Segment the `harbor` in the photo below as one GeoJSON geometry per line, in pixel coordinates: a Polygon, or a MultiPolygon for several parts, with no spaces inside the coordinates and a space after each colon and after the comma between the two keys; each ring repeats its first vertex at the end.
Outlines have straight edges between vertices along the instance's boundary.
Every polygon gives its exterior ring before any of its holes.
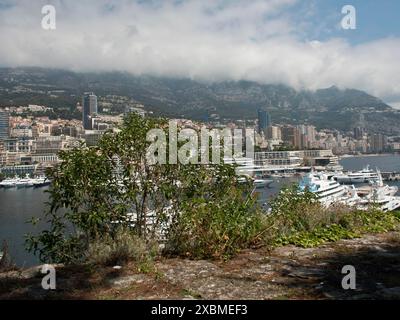
{"type": "MultiPolygon", "coordinates": [[[[30,232],[36,233],[42,230],[46,227],[46,222],[42,221],[35,227],[26,222],[33,217],[43,217],[46,210],[45,202],[48,202],[48,185],[40,188],[27,187],[21,188],[0,188],[0,241],[7,241],[10,253],[18,266],[31,266],[39,263],[38,258],[25,251],[24,235],[30,232]]],[[[301,169],[296,171],[288,168],[285,170],[280,170],[275,173],[272,171],[268,173],[269,177],[261,178],[269,181],[257,182],[255,190],[259,196],[259,204],[267,203],[278,193],[281,188],[299,182],[308,172],[301,169]]],[[[383,180],[386,172],[400,172],[400,155],[383,155],[385,156],[363,157],[352,157],[341,159],[340,164],[343,168],[343,173],[354,171],[360,171],[369,164],[371,168],[381,168],[383,180]]],[[[385,185],[392,187],[400,187],[400,181],[385,181],[385,185]]],[[[362,194],[365,187],[371,187],[367,184],[359,184],[356,186],[362,194]]],[[[359,197],[363,199],[365,195],[360,194],[359,197]]],[[[395,194],[398,196],[399,192],[395,194]]]]}
{"type": "Polygon", "coordinates": [[[7,178],[1,181],[0,182],[0,188],[8,189],[11,188],[31,188],[29,187],[37,188],[44,187],[50,185],[51,182],[44,176],[32,177],[32,178],[27,175],[27,176],[23,178],[18,176],[11,178],[7,178]]]}

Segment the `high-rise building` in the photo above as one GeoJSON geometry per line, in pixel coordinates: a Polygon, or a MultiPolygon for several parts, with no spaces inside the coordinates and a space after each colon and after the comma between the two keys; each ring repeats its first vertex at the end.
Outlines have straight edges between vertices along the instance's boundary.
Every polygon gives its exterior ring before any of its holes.
{"type": "Polygon", "coordinates": [[[83,126],[85,130],[92,130],[93,127],[92,122],[93,117],[95,117],[98,111],[97,106],[97,96],[93,93],[85,93],[84,97],[83,98],[83,104],[82,102],[83,107],[82,112],[83,116],[82,123],[83,121],[83,126]]]}
{"type": "Polygon", "coordinates": [[[284,143],[293,146],[297,148],[301,148],[301,134],[300,130],[296,127],[287,125],[282,127],[281,130],[282,139],[284,143]]]}
{"type": "Polygon", "coordinates": [[[9,121],[10,117],[9,112],[5,111],[0,111],[0,140],[4,140],[8,138],[9,138],[9,121]]]}
{"type": "Polygon", "coordinates": [[[370,136],[370,151],[373,152],[377,152],[377,153],[385,151],[385,150],[387,146],[387,138],[385,135],[381,134],[374,134],[370,136]]]}
{"type": "Polygon", "coordinates": [[[302,148],[303,149],[309,148],[313,145],[315,141],[316,131],[314,126],[308,125],[299,125],[297,126],[299,138],[298,139],[299,143],[300,143],[298,147],[302,148]]]}
{"type": "Polygon", "coordinates": [[[270,125],[271,127],[271,118],[267,110],[263,109],[259,109],[258,112],[258,125],[259,133],[265,133],[266,135],[266,130],[270,125]]]}
{"type": "Polygon", "coordinates": [[[354,137],[357,141],[358,140],[362,139],[366,131],[365,128],[360,127],[356,127],[353,129],[354,133],[354,137]]]}
{"type": "Polygon", "coordinates": [[[269,126],[267,129],[267,139],[276,140],[280,140],[281,138],[281,128],[277,126],[269,126]]]}

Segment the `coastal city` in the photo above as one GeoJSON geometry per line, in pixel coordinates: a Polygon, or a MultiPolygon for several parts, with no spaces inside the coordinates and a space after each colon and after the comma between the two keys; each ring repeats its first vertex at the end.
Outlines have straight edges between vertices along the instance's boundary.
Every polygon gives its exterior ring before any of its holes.
{"type": "MultiPolygon", "coordinates": [[[[347,157],[352,155],[394,153],[400,150],[400,136],[388,137],[380,133],[368,133],[365,127],[365,120],[362,113],[352,132],[342,132],[331,130],[318,130],[313,125],[296,125],[274,124],[267,108],[259,108],[252,127],[255,153],[253,158],[246,158],[243,153],[233,155],[233,158],[224,158],[225,163],[237,165],[236,174],[252,179],[256,189],[266,187],[273,183],[275,178],[303,177],[299,184],[301,188],[315,189],[321,202],[328,205],[341,202],[367,209],[372,200],[380,203],[382,210],[393,211],[400,207],[400,197],[396,197],[397,187],[389,187],[383,184],[383,180],[400,181],[400,172],[377,172],[367,167],[357,172],[343,172],[343,167],[339,163],[340,157],[347,157]],[[365,183],[377,184],[377,188],[357,189],[341,186],[342,183],[352,184],[365,183]]],[[[46,177],[46,170],[60,164],[59,152],[81,147],[95,147],[105,132],[118,130],[124,119],[129,113],[134,113],[142,117],[152,116],[146,113],[144,105],[126,105],[123,114],[111,115],[99,113],[98,98],[93,92],[87,92],[76,105],[77,112],[82,114],[82,120],[51,119],[47,116],[41,116],[36,114],[52,111],[51,107],[34,105],[3,108],[0,114],[0,172],[2,179],[0,187],[5,188],[43,187],[52,183],[46,177]]],[[[186,119],[174,119],[181,128],[191,128],[199,132],[204,125],[209,129],[247,130],[240,121],[223,123],[217,121],[202,123],[186,119]]],[[[267,209],[269,204],[262,198],[262,206],[267,209]]],[[[106,103],[106,110],[113,107],[106,103]]]]}
{"type": "MultiPolygon", "coordinates": [[[[69,120],[60,118],[52,119],[41,114],[52,110],[51,106],[30,105],[0,108],[0,174],[7,176],[43,175],[46,169],[58,163],[59,159],[57,155],[59,151],[71,149],[80,145],[93,146],[98,142],[104,132],[116,128],[122,123],[124,115],[131,111],[145,117],[146,113],[143,104],[125,106],[125,113],[117,115],[102,114],[98,112],[98,105],[97,96],[93,93],[88,93],[76,106],[77,111],[82,114],[82,120],[75,119],[69,120]]],[[[400,136],[389,137],[380,133],[371,133],[366,130],[362,113],[358,125],[350,132],[341,132],[337,130],[325,129],[317,130],[315,126],[309,125],[290,125],[274,123],[266,108],[260,108],[252,127],[255,132],[255,160],[264,160],[264,164],[270,166],[271,170],[275,168],[284,168],[288,169],[304,166],[318,166],[333,170],[338,170],[338,157],[350,155],[391,153],[400,152],[400,136]]],[[[204,125],[211,129],[215,128],[244,129],[249,128],[247,120],[245,128],[241,121],[229,122],[215,120],[208,123],[201,123],[186,119],[175,119],[180,126],[197,130],[204,125]]]]}
{"type": "MultiPolygon", "coordinates": [[[[94,0],[72,1],[48,0],[0,0],[0,300],[132,300],[126,306],[140,319],[236,316],[246,320],[273,307],[276,300],[378,300],[400,300],[400,35],[399,0],[363,0],[345,4],[340,1],[288,0],[226,0],[200,1],[94,0]]],[[[14,303],[11,314],[21,310],[42,315],[44,308],[18,308],[14,303]]],[[[282,308],[282,304],[276,304],[280,313],[301,308],[282,308]]],[[[65,315],[78,309],[66,307],[65,315]]],[[[342,307],[329,310],[344,312],[342,307]]]]}

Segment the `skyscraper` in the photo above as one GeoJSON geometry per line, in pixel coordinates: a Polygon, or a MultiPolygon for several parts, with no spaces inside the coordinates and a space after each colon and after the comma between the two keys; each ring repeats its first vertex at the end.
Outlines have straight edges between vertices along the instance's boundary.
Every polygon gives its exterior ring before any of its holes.
{"type": "Polygon", "coordinates": [[[387,147],[387,137],[382,134],[374,134],[370,136],[370,151],[373,152],[384,152],[387,147]]]}
{"type": "Polygon", "coordinates": [[[5,111],[0,111],[0,140],[4,140],[8,138],[9,136],[9,119],[10,117],[9,112],[5,111]]]}
{"type": "Polygon", "coordinates": [[[266,133],[266,129],[270,126],[271,126],[271,118],[267,110],[263,109],[259,109],[258,112],[258,125],[259,133],[263,133],[262,132],[266,133]]]}
{"type": "Polygon", "coordinates": [[[87,130],[92,130],[93,126],[92,125],[92,118],[96,115],[98,111],[97,106],[97,96],[93,93],[85,93],[82,104],[83,108],[82,110],[83,118],[82,120],[84,129],[87,130]]]}
{"type": "Polygon", "coordinates": [[[301,147],[301,134],[300,130],[296,127],[294,126],[286,125],[281,128],[281,133],[283,142],[286,144],[299,148],[301,147]]]}

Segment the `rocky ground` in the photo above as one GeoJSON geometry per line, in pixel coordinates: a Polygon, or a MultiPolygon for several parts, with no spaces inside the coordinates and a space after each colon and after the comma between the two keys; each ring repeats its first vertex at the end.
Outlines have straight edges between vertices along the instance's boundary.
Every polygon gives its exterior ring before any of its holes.
{"type": "Polygon", "coordinates": [[[139,272],[137,266],[132,264],[119,268],[96,268],[88,266],[57,267],[57,288],[53,291],[46,291],[40,288],[42,276],[37,268],[21,271],[4,272],[0,274],[0,299],[158,299],[400,299],[400,233],[394,232],[384,234],[368,235],[360,239],[344,240],[315,248],[306,249],[290,246],[282,247],[269,251],[265,248],[244,251],[230,261],[197,261],[174,258],[170,259],[164,258],[155,262],[154,268],[145,273],[139,272]],[[344,290],[341,285],[344,276],[341,272],[343,265],[353,265],[356,270],[356,290],[344,290]]]}

